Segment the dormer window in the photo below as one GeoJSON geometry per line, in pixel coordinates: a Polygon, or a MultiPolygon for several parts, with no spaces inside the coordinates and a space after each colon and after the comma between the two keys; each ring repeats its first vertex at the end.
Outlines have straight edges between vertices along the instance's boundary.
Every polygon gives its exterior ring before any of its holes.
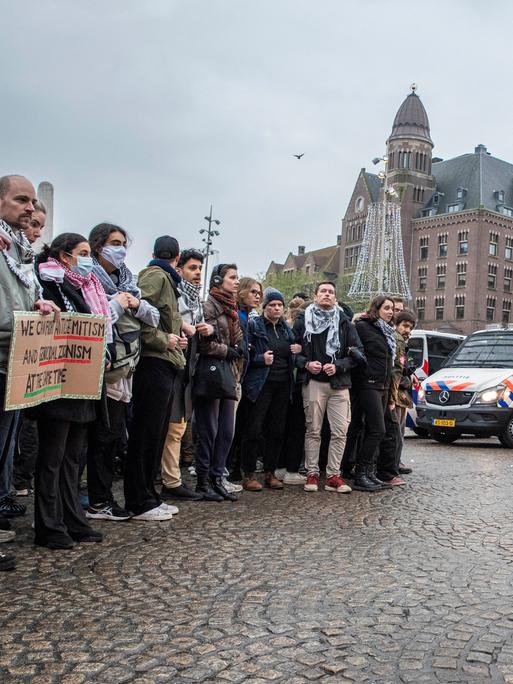
{"type": "Polygon", "coordinates": [[[432,198],[432,202],[434,206],[438,206],[439,202],[439,195],[438,193],[434,193],[432,198]]]}
{"type": "Polygon", "coordinates": [[[457,199],[459,200],[463,199],[467,192],[467,189],[462,187],[458,187],[457,190],[457,199]]]}
{"type": "Polygon", "coordinates": [[[504,190],[497,190],[495,191],[494,192],[494,196],[498,203],[504,203],[505,195],[504,190]]]}
{"type": "Polygon", "coordinates": [[[459,203],[453,203],[455,204],[451,204],[447,205],[447,212],[450,213],[454,213],[459,211],[462,209],[462,205],[459,203]]]}
{"type": "Polygon", "coordinates": [[[508,216],[509,217],[513,217],[513,208],[504,206],[505,205],[500,205],[502,206],[498,207],[498,211],[504,215],[508,216]]]}

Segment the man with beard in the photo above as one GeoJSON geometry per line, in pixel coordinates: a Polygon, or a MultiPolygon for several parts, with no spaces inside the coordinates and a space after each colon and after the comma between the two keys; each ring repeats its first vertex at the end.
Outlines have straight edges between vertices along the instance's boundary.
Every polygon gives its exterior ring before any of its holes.
{"type": "MultiPolygon", "coordinates": [[[[33,253],[22,231],[29,223],[34,211],[36,195],[33,185],[24,177],[16,175],[0,177],[0,299],[2,303],[0,314],[0,541],[7,541],[6,535],[14,539],[14,534],[9,529],[8,518],[19,516],[25,514],[25,506],[17,503],[9,496],[12,478],[14,445],[15,441],[18,412],[4,410],[8,356],[13,327],[13,311],[29,311],[35,309],[44,314],[60,311],[53,303],[39,299],[39,290],[33,268],[33,253]]],[[[15,564],[14,556],[4,554],[0,554],[0,570],[8,570],[14,568],[15,564]]]]}

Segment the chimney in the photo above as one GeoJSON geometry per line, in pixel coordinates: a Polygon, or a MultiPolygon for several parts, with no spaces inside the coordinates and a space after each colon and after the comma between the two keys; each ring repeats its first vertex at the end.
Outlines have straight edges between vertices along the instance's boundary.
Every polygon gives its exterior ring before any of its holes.
{"type": "Polygon", "coordinates": [[[298,248],[298,256],[304,256],[305,252],[305,246],[303,245],[299,245],[298,248]]]}
{"type": "Polygon", "coordinates": [[[480,144],[476,147],[475,148],[475,153],[478,154],[482,154],[487,153],[487,149],[485,145],[481,144],[480,144]]]}

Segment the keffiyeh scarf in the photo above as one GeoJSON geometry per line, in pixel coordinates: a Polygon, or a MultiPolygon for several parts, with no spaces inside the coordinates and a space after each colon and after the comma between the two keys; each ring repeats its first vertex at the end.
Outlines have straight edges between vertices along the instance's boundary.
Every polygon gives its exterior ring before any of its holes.
{"type": "Polygon", "coordinates": [[[110,276],[100,264],[96,257],[93,257],[93,272],[101,283],[107,295],[113,296],[121,292],[126,292],[132,295],[138,299],[141,297],[141,292],[137,285],[134,276],[124,263],[117,271],[118,279],[117,286],[110,276]]]}
{"type": "Polygon", "coordinates": [[[7,249],[0,250],[4,257],[10,270],[22,284],[25,288],[30,289],[33,285],[33,281],[27,273],[23,269],[23,265],[32,264],[34,257],[34,253],[27,239],[22,231],[15,233],[9,225],[0,218],[0,226],[11,239],[20,258],[21,264],[19,263],[9,254],[7,249]]]}
{"type": "Polygon", "coordinates": [[[178,285],[178,290],[181,295],[181,300],[180,307],[183,311],[187,311],[191,318],[191,324],[196,325],[201,322],[203,318],[203,314],[200,297],[201,285],[194,285],[183,278],[178,285]]]}
{"type": "Polygon", "coordinates": [[[305,323],[305,336],[310,343],[312,334],[320,334],[328,330],[326,341],[326,353],[334,362],[337,354],[340,350],[340,339],[339,335],[340,315],[340,310],[338,306],[328,309],[324,309],[314,302],[306,308],[304,321],[305,323]]]}
{"type": "Polygon", "coordinates": [[[378,327],[385,336],[390,353],[393,359],[395,359],[397,343],[395,336],[395,327],[387,323],[383,319],[379,318],[375,322],[376,327],[378,327]]]}

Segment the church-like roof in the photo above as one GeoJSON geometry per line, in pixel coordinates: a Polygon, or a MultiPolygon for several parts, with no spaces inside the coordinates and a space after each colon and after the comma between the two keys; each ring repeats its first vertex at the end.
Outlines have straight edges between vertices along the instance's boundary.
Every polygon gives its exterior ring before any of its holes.
{"type": "Polygon", "coordinates": [[[483,145],[478,145],[475,149],[474,153],[466,154],[444,161],[433,163],[432,172],[436,180],[436,191],[425,206],[430,215],[442,214],[450,212],[467,210],[482,207],[495,212],[505,213],[513,210],[513,164],[492,156],[483,145]]]}
{"type": "Polygon", "coordinates": [[[399,138],[409,138],[420,139],[428,142],[433,145],[430,135],[430,130],[428,117],[425,109],[420,99],[416,94],[412,85],[412,92],[405,98],[396,115],[389,140],[393,140],[399,138]]]}

